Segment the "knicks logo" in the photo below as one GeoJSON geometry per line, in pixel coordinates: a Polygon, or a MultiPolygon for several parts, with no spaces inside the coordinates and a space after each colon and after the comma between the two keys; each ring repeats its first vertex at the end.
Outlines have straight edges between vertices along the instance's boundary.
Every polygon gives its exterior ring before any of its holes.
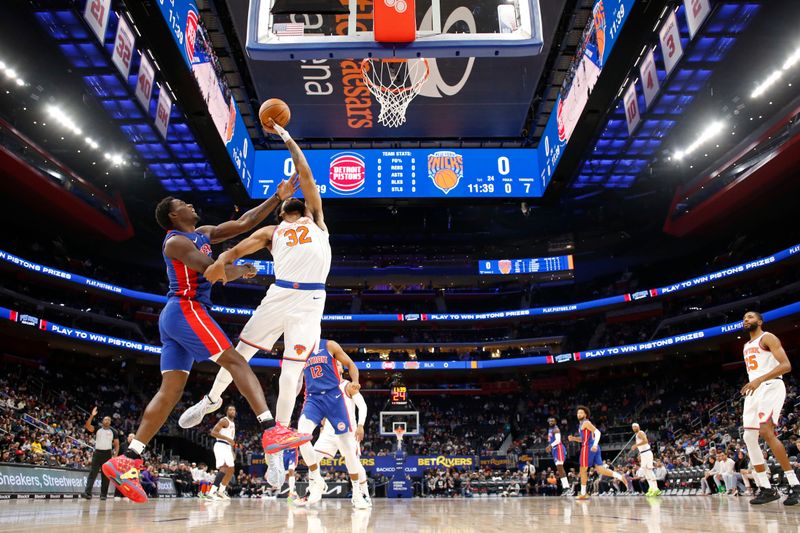
{"type": "Polygon", "coordinates": [[[446,194],[457,186],[460,181],[463,177],[463,159],[461,155],[451,151],[438,151],[428,155],[428,176],[432,180],[434,185],[446,194]]]}
{"type": "Polygon", "coordinates": [[[499,269],[502,274],[508,274],[511,272],[512,262],[509,260],[500,260],[498,263],[499,269]]]}
{"type": "Polygon", "coordinates": [[[329,181],[332,191],[341,195],[353,195],[363,190],[365,183],[365,163],[363,158],[359,154],[348,152],[344,152],[333,155],[331,159],[329,181]]]}
{"type": "Polygon", "coordinates": [[[298,344],[294,346],[294,349],[297,355],[300,356],[304,354],[306,350],[306,347],[298,344]]]}

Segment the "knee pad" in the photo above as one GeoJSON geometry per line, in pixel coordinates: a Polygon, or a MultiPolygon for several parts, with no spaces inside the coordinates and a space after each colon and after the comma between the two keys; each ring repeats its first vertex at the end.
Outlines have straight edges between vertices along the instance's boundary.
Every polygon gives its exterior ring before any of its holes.
{"type": "Polygon", "coordinates": [[[758,465],[763,465],[765,461],[763,454],[759,445],[759,431],[752,429],[745,429],[744,432],[743,439],[746,445],[751,463],[755,466],[758,465]]]}

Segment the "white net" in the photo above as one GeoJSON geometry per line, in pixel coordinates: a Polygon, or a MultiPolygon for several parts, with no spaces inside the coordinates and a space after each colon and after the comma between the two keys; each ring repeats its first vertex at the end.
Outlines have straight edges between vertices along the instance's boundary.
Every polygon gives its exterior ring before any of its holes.
{"type": "Polygon", "coordinates": [[[366,85],[381,105],[378,122],[387,127],[398,127],[406,121],[406,111],[411,101],[418,95],[429,75],[428,61],[424,58],[412,59],[385,59],[367,58],[362,61],[362,73],[366,85]]]}

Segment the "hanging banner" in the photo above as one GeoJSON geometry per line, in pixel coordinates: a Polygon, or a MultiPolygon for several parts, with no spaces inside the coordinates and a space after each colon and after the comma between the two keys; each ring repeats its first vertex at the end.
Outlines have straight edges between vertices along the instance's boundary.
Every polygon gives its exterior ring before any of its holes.
{"type": "Polygon", "coordinates": [[[659,37],[667,75],[670,74],[682,56],[683,52],[677,19],[674,10],[669,16],[659,32],[659,37]]]}
{"type": "Polygon", "coordinates": [[[163,85],[159,85],[160,89],[155,121],[156,127],[165,139],[167,138],[167,132],[172,105],[172,101],[166,89],[163,85]]]}
{"type": "Polygon", "coordinates": [[[100,42],[104,43],[110,12],[110,8],[111,0],[87,0],[84,12],[84,18],[100,42]]]}
{"type": "Polygon", "coordinates": [[[133,54],[135,37],[131,28],[124,17],[120,17],[117,30],[112,58],[113,63],[117,66],[123,76],[127,79],[130,71],[131,62],[133,54]]]}
{"type": "Polygon", "coordinates": [[[654,59],[654,52],[651,48],[646,54],[640,68],[640,73],[643,87],[646,109],[649,110],[652,103],[660,90],[660,86],[656,66],[654,59]]]}
{"type": "Polygon", "coordinates": [[[707,17],[711,10],[711,8],[709,0],[684,0],[684,4],[686,11],[686,16],[691,38],[693,39],[707,17]]]}
{"type": "Polygon", "coordinates": [[[625,111],[628,130],[629,135],[632,134],[635,129],[638,125],[641,119],[635,82],[630,85],[624,95],[623,103],[625,111]]]}
{"type": "Polygon", "coordinates": [[[139,71],[135,93],[136,97],[142,105],[147,113],[149,113],[149,107],[152,94],[152,90],[154,81],[155,71],[150,61],[145,53],[141,53],[141,57],[139,71]]]}

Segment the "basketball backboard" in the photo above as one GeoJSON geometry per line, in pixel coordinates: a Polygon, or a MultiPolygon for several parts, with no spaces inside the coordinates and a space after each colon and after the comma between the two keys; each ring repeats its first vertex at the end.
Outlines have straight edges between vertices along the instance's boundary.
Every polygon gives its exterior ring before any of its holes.
{"type": "Polygon", "coordinates": [[[379,433],[383,436],[395,436],[395,431],[398,427],[402,427],[405,431],[404,436],[415,436],[419,435],[419,411],[381,411],[380,416],[379,433]]]}
{"type": "Polygon", "coordinates": [[[319,59],[357,59],[369,57],[383,58],[492,57],[536,56],[542,49],[543,39],[539,0],[477,0],[470,2],[463,0],[373,0],[395,9],[415,9],[416,31],[411,42],[401,43],[377,42],[373,22],[373,2],[362,0],[339,0],[349,9],[349,13],[307,14],[272,13],[275,0],[250,0],[246,48],[251,59],[276,61],[319,59]]]}

